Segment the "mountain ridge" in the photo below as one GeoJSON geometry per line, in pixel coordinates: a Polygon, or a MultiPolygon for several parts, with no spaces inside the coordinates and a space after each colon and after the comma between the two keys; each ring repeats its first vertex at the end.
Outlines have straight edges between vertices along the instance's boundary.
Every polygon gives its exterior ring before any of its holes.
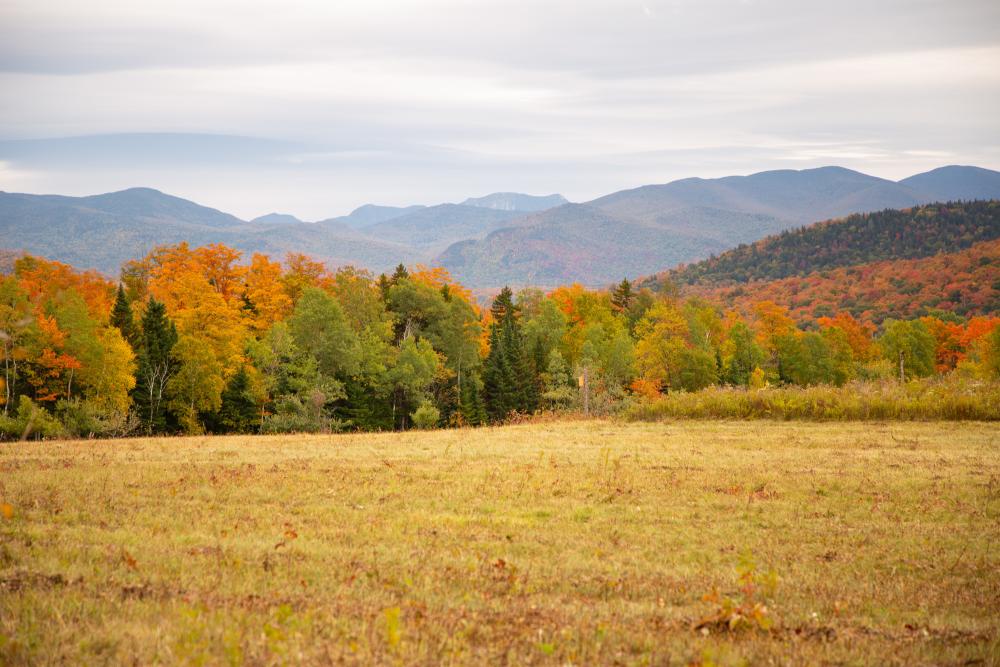
{"type": "Polygon", "coordinates": [[[911,206],[933,200],[978,196],[1000,198],[1000,172],[974,167],[950,165],[894,182],[840,167],[770,171],[712,179],[692,178],[622,190],[582,203],[566,203],[536,211],[506,210],[512,195],[539,206],[566,200],[560,195],[535,196],[501,192],[465,200],[487,205],[447,204],[398,207],[365,204],[347,215],[308,223],[286,214],[270,214],[246,221],[219,210],[149,188],[135,188],[84,197],[0,192],[0,246],[27,251],[114,275],[123,261],[144,254],[157,245],[187,241],[193,244],[226,243],[245,252],[303,252],[333,264],[351,263],[379,272],[401,263],[441,264],[473,289],[497,287],[505,283],[550,285],[576,281],[593,287],[700,259],[815,220],[867,211],[911,206]]]}

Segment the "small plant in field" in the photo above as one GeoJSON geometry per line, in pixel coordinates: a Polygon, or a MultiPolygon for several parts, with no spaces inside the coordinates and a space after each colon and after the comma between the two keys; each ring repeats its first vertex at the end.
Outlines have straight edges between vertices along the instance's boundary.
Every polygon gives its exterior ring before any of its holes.
{"type": "Polygon", "coordinates": [[[396,606],[395,607],[387,608],[383,611],[383,617],[385,628],[385,635],[386,643],[392,651],[397,650],[402,639],[402,630],[401,611],[400,607],[396,606]]]}
{"type": "Polygon", "coordinates": [[[777,584],[777,575],[773,569],[762,575],[758,571],[755,560],[749,552],[744,552],[740,557],[737,567],[739,589],[736,596],[722,595],[716,588],[702,597],[703,601],[713,603],[714,610],[695,625],[695,629],[706,633],[714,629],[729,631],[752,630],[770,630],[773,625],[773,619],[767,606],[765,600],[773,594],[777,584]]]}
{"type": "Polygon", "coordinates": [[[747,660],[723,648],[715,650],[711,649],[705,649],[700,656],[688,662],[687,667],[746,667],[748,664],[747,660]]]}

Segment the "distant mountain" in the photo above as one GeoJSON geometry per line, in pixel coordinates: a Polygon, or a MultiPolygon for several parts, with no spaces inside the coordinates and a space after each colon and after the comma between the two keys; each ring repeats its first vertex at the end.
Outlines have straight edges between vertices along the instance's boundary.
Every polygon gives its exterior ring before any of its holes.
{"type": "Polygon", "coordinates": [[[404,207],[382,206],[370,204],[366,204],[352,211],[349,215],[320,221],[322,224],[333,222],[342,224],[355,229],[359,229],[417,211],[425,207],[421,205],[415,205],[404,207]]]}
{"type": "MultiPolygon", "coordinates": [[[[681,233],[666,233],[655,225],[618,218],[590,205],[569,204],[519,219],[516,225],[495,231],[480,241],[464,241],[450,247],[436,260],[466,285],[484,287],[506,284],[519,286],[532,285],[547,287],[566,283],[607,284],[616,276],[641,274],[641,268],[666,258],[668,265],[702,251],[707,241],[681,233]]],[[[716,240],[711,246],[716,252],[725,249],[730,244],[716,240]]]]}
{"type": "Polygon", "coordinates": [[[507,192],[500,192],[477,198],[470,198],[460,203],[467,206],[507,211],[535,212],[559,206],[569,202],[561,194],[554,194],[543,196],[537,196],[507,192]]]}
{"type": "Polygon", "coordinates": [[[919,175],[898,183],[838,167],[801,170],[783,170],[714,179],[693,178],[617,192],[594,200],[578,208],[558,207],[520,220],[516,228],[498,230],[478,243],[465,241],[441,254],[437,260],[457,277],[474,287],[489,287],[508,282],[542,280],[558,283],[575,280],[596,287],[644,272],[640,267],[658,263],[663,267],[700,260],[729,247],[818,220],[890,208],[903,208],[940,199],[959,199],[972,190],[980,197],[1000,198],[1000,173],[977,169],[971,172],[945,167],[942,176],[919,175]],[[921,182],[936,184],[933,194],[919,189],[921,182]]]}
{"type": "Polygon", "coordinates": [[[1000,173],[972,167],[947,167],[894,182],[834,166],[800,171],[784,170],[715,179],[694,178],[621,191],[581,204],[569,204],[559,195],[537,197],[515,193],[497,193],[458,204],[400,207],[365,205],[347,215],[309,224],[288,215],[270,214],[247,222],[226,213],[144,187],[88,197],[0,193],[0,247],[26,251],[114,275],[123,261],[144,255],[157,245],[186,241],[194,245],[225,243],[247,253],[265,252],[278,258],[291,251],[307,253],[332,265],[353,264],[380,272],[401,263],[441,264],[472,288],[494,288],[506,283],[552,285],[575,281],[595,286],[706,258],[737,246],[820,219],[949,199],[1000,198],[1000,173]]]}
{"type": "Polygon", "coordinates": [[[491,231],[507,225],[515,218],[524,214],[519,211],[500,210],[453,204],[443,204],[427,207],[365,227],[362,232],[369,237],[410,246],[421,250],[435,253],[440,252],[457,241],[482,238],[491,231]]]}
{"type": "Polygon", "coordinates": [[[900,183],[920,193],[925,198],[941,201],[958,200],[991,199],[997,198],[1000,191],[1000,172],[969,166],[946,166],[901,180],[900,183]]]}
{"type": "Polygon", "coordinates": [[[24,250],[83,268],[94,268],[115,276],[123,262],[143,256],[158,245],[187,241],[193,245],[224,243],[248,253],[265,252],[281,258],[288,251],[304,252],[333,263],[353,263],[380,268],[392,267],[399,262],[415,262],[422,257],[412,249],[395,244],[359,236],[350,230],[333,229],[305,223],[281,222],[281,233],[274,233],[275,224],[245,222],[231,215],[147,188],[136,188],[119,192],[83,197],[0,193],[0,244],[8,249],[24,250]]]}
{"type": "Polygon", "coordinates": [[[287,214],[272,213],[254,218],[250,223],[271,225],[276,224],[302,224],[302,221],[294,216],[287,214]]]}

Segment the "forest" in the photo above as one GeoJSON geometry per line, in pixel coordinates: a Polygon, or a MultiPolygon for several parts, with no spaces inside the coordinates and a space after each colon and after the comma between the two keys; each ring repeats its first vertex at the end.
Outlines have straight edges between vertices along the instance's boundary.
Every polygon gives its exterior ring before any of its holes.
{"type": "MultiPolygon", "coordinates": [[[[979,243],[1000,238],[1000,200],[931,203],[907,209],[890,209],[878,212],[857,214],[784,232],[748,245],[741,245],[716,257],[682,267],[664,274],[673,284],[710,286],[782,279],[835,268],[888,260],[916,259],[960,251],[979,243]]],[[[647,279],[650,286],[656,286],[656,280],[647,279]]]]}
{"type": "Polygon", "coordinates": [[[504,289],[484,308],[442,268],[400,266],[389,276],[348,267],[332,270],[304,255],[291,253],[281,263],[259,253],[245,261],[239,252],[221,244],[192,248],[185,243],[160,248],[123,266],[119,282],[36,256],[21,256],[0,282],[0,336],[3,359],[1,433],[5,438],[116,436],[137,434],[373,431],[498,423],[540,412],[582,410],[605,415],[639,402],[715,386],[750,387],[840,385],[857,380],[905,381],[946,373],[981,379],[1000,377],[1000,318],[990,315],[967,317],[948,311],[875,323],[842,310],[801,324],[786,307],[762,298],[735,310],[698,297],[682,298],[675,289],[636,288],[626,280],[609,290],[590,290],[574,284],[549,291],[504,289]]]}
{"type": "Polygon", "coordinates": [[[860,319],[878,324],[887,319],[911,319],[944,311],[967,318],[1000,312],[1000,239],[979,243],[961,251],[916,259],[887,260],[843,267],[775,280],[723,286],[693,284],[682,289],[683,294],[702,297],[742,312],[751,312],[755,302],[767,299],[786,306],[797,321],[805,326],[843,310],[860,319]]]}

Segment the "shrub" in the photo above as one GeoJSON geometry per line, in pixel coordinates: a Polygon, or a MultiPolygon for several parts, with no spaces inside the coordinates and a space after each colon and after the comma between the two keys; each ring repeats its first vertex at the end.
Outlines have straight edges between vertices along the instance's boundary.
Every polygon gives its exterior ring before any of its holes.
{"type": "Polygon", "coordinates": [[[0,416],[0,439],[23,439],[34,438],[39,439],[60,437],[64,434],[64,430],[58,419],[34,403],[30,398],[22,395],[19,400],[18,407],[14,415],[0,416]]]}
{"type": "Polygon", "coordinates": [[[700,418],[846,420],[1000,420],[1000,382],[969,379],[952,375],[902,383],[891,382],[855,382],[839,387],[824,385],[808,387],[772,387],[756,390],[722,387],[713,387],[697,392],[673,392],[657,399],[640,401],[623,412],[626,419],[651,421],[669,418],[700,418]]]}
{"type": "Polygon", "coordinates": [[[424,430],[433,428],[437,426],[440,418],[440,412],[433,404],[428,401],[424,401],[420,405],[410,416],[415,427],[424,430]]]}

